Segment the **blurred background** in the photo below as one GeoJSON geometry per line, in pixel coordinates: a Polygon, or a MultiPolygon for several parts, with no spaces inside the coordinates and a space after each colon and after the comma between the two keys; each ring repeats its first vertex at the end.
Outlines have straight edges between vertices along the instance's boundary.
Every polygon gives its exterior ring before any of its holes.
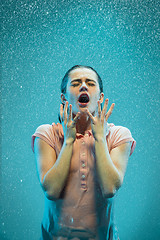
{"type": "Polygon", "coordinates": [[[40,236],[40,228],[44,207],[44,196],[38,181],[34,156],[31,147],[31,136],[39,125],[58,121],[58,115],[60,100],[60,88],[61,80],[68,69],[77,63],[91,66],[97,70],[103,80],[105,97],[109,98],[110,104],[115,101],[115,108],[109,122],[129,128],[137,143],[135,150],[129,161],[124,183],[115,198],[115,219],[121,240],[160,240],[160,221],[159,217],[160,211],[159,205],[160,201],[159,176],[160,169],[159,138],[160,134],[159,121],[159,99],[159,15],[160,5],[158,0],[65,0],[23,0],[19,1],[13,0],[1,0],[2,21],[1,62],[1,148],[1,183],[0,240],[38,240],[40,236]]]}

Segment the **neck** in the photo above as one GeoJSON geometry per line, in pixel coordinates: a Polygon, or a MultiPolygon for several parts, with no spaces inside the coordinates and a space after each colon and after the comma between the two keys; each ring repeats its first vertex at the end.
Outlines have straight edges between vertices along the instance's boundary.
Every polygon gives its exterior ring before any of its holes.
{"type": "Polygon", "coordinates": [[[88,115],[84,113],[85,114],[81,114],[76,124],[76,132],[84,135],[85,133],[85,131],[90,130],[91,130],[91,121],[88,115]]]}

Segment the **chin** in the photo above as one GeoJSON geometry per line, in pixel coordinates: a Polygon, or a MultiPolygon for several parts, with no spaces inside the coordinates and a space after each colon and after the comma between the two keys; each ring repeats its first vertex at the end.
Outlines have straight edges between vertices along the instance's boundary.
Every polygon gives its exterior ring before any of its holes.
{"type": "Polygon", "coordinates": [[[85,110],[86,112],[86,108],[79,108],[76,114],[79,112],[82,114],[86,114],[85,110]]]}
{"type": "Polygon", "coordinates": [[[83,107],[79,107],[74,111],[73,112],[74,116],[75,115],[79,112],[82,114],[87,114],[85,112],[87,108],[88,107],[82,108],[83,107]]]}

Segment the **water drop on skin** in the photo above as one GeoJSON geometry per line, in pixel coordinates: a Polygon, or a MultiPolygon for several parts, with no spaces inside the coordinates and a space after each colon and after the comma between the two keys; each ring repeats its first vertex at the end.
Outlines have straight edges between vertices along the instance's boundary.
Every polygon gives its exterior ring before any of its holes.
{"type": "Polygon", "coordinates": [[[72,217],[70,220],[72,224],[74,220],[73,219],[72,217]]]}

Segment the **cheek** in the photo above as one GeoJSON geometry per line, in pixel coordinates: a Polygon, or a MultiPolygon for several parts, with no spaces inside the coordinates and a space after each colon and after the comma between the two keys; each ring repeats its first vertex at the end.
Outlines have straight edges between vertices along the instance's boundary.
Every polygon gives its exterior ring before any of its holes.
{"type": "Polygon", "coordinates": [[[97,93],[92,96],[92,101],[96,101],[97,104],[98,99],[99,101],[100,95],[98,91],[97,93]]]}
{"type": "Polygon", "coordinates": [[[72,93],[71,92],[68,96],[68,100],[70,104],[74,104],[76,101],[76,96],[72,93]]]}

